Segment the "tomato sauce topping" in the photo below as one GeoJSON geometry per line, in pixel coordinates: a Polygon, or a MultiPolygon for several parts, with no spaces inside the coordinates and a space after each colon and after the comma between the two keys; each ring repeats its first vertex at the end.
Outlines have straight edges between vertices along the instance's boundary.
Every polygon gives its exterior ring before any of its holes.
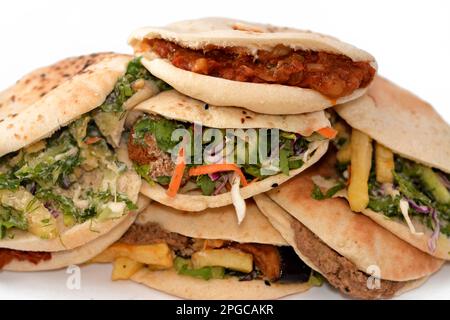
{"type": "Polygon", "coordinates": [[[192,72],[236,81],[258,83],[277,84],[310,89],[317,91],[331,99],[337,99],[348,95],[360,88],[366,87],[373,79],[376,71],[369,62],[363,61],[356,62],[344,55],[304,50],[294,50],[283,45],[278,45],[270,51],[258,50],[256,56],[250,54],[242,47],[230,47],[220,48],[211,46],[201,50],[195,50],[182,47],[172,42],[161,39],[147,39],[142,47],[153,51],[162,58],[167,59],[176,67],[192,72]]]}
{"type": "Polygon", "coordinates": [[[23,251],[1,248],[0,250],[0,269],[14,260],[23,261],[28,261],[34,264],[37,264],[42,261],[51,260],[51,252],[41,252],[23,251]]]}

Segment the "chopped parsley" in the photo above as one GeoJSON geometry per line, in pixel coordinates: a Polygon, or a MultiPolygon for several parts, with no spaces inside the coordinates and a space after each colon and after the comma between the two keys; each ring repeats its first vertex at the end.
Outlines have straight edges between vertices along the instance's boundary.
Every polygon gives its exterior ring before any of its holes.
{"type": "Polygon", "coordinates": [[[125,75],[119,78],[119,79],[115,85],[114,89],[107,97],[104,103],[100,107],[103,112],[113,112],[120,113],[124,111],[123,105],[136,91],[133,87],[133,85],[136,81],[141,79],[146,80],[153,80],[160,90],[163,91],[171,88],[166,83],[150,74],[150,72],[141,64],[141,57],[138,57],[129,62],[125,75]]]}
{"type": "Polygon", "coordinates": [[[314,184],[313,190],[311,195],[313,199],[318,200],[322,200],[331,198],[339,191],[345,188],[345,184],[341,182],[339,182],[339,183],[329,189],[324,193],[323,193],[318,185],[314,184]]]}
{"type": "MultiPolygon", "coordinates": [[[[236,159],[243,156],[238,150],[238,140],[242,138],[236,135],[234,140],[235,158],[245,176],[250,180],[257,178],[262,179],[280,172],[288,176],[291,170],[299,169],[304,165],[303,156],[309,145],[309,139],[296,134],[283,131],[279,131],[279,164],[278,168],[269,166],[266,173],[263,171],[264,165],[260,162],[261,156],[258,158],[258,162],[250,165],[250,153],[258,151],[258,143],[244,142],[245,150],[245,156],[241,159],[236,159]]],[[[132,135],[133,143],[137,145],[147,146],[146,137],[150,134],[154,139],[159,149],[165,152],[170,153],[178,144],[182,138],[177,141],[172,139],[174,131],[178,129],[184,129],[189,133],[190,137],[191,147],[194,148],[194,142],[192,124],[175,120],[168,119],[161,117],[144,115],[133,125],[132,135]]],[[[213,181],[207,176],[200,176],[193,179],[204,195],[211,195],[214,191],[223,181],[213,181]]],[[[150,182],[152,169],[150,165],[139,166],[135,166],[138,173],[148,182],[150,182]]],[[[166,177],[157,177],[153,180],[162,185],[166,185],[171,181],[166,177]]],[[[207,146],[211,147],[211,141],[202,141],[202,155],[207,146]]],[[[271,148],[270,144],[271,138],[269,130],[267,138],[268,146],[268,154],[265,156],[270,156],[271,148]]],[[[204,164],[196,162],[197,159],[192,158],[190,164],[195,163],[195,165],[188,165],[188,169],[193,166],[204,164]]]]}

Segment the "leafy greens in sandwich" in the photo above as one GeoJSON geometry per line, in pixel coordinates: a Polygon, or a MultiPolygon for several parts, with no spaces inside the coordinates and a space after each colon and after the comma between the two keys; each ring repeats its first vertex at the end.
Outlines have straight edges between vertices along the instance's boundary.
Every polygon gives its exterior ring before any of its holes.
{"type": "Polygon", "coordinates": [[[203,299],[207,298],[220,299],[264,299],[275,298],[307,290],[311,285],[321,285],[321,277],[314,273],[295,253],[258,210],[254,202],[248,200],[248,218],[238,227],[232,206],[206,210],[193,215],[153,202],[140,216],[119,241],[91,261],[101,263],[113,263],[113,280],[129,279],[156,289],[184,298],[203,299]]]}
{"type": "MultiPolygon", "coordinates": [[[[139,177],[134,171],[120,140],[122,128],[128,110],[166,86],[155,79],[141,64],[139,59],[132,59],[128,56],[112,54],[91,55],[82,68],[76,67],[76,63],[85,57],[60,62],[52,67],[39,70],[39,78],[57,82],[55,88],[37,96],[24,90],[21,96],[19,89],[20,83],[3,93],[3,97],[13,94],[5,108],[16,113],[13,117],[7,116],[0,124],[6,139],[11,136],[11,143],[5,143],[1,149],[0,170],[0,247],[22,250],[45,251],[69,250],[96,238],[120,222],[128,213],[137,209],[136,205],[140,183],[139,177]],[[75,69],[72,74],[62,77],[56,77],[55,73],[63,67],[75,69]],[[91,230],[91,235],[81,237],[85,229],[91,230]],[[25,125],[29,125],[29,130],[24,132],[25,125]]],[[[23,79],[34,79],[36,71],[23,79]]]]}
{"type": "Polygon", "coordinates": [[[383,214],[387,218],[401,221],[407,225],[412,235],[419,237],[425,237],[423,227],[433,231],[428,237],[428,251],[433,254],[436,250],[437,242],[441,234],[445,237],[450,237],[450,184],[448,183],[449,175],[438,169],[427,166],[405,158],[377,142],[372,142],[372,138],[353,128],[351,135],[346,129],[346,124],[341,123],[337,126],[342,129],[338,137],[341,143],[334,143],[338,150],[337,157],[339,161],[336,167],[343,182],[338,185],[343,186],[348,184],[348,198],[353,211],[361,211],[367,208],[375,212],[383,214]],[[416,228],[417,223],[422,224],[422,228],[416,228]],[[360,144],[360,140],[366,140],[366,144],[360,144]],[[358,160],[362,158],[366,161],[358,160]]]}
{"type": "Polygon", "coordinates": [[[381,77],[377,77],[369,91],[369,95],[350,103],[339,106],[335,109],[341,118],[336,125],[339,132],[336,143],[337,149],[338,169],[344,181],[348,181],[348,191],[340,194],[347,197],[353,211],[362,212],[402,239],[423,251],[442,259],[450,259],[450,194],[448,181],[450,170],[450,127],[436,112],[432,107],[412,94],[381,77]]]}
{"type": "Polygon", "coordinates": [[[241,221],[245,212],[245,204],[242,200],[275,187],[303,170],[319,159],[326,149],[329,140],[335,133],[323,111],[301,115],[277,116],[258,114],[238,108],[212,106],[170,90],[160,93],[137,106],[130,117],[130,133],[128,139],[128,157],[134,162],[136,170],[145,180],[141,192],[152,199],[177,209],[191,211],[200,211],[210,207],[219,207],[234,203],[241,221]]]}
{"type": "Polygon", "coordinates": [[[440,269],[444,261],[419,250],[396,236],[364,215],[353,212],[345,198],[327,198],[327,189],[336,186],[335,155],[331,150],[317,164],[279,187],[268,192],[254,197],[258,207],[285,239],[296,251],[303,261],[326,278],[331,285],[346,295],[361,299],[389,298],[416,287],[424,282],[428,276],[440,269]],[[317,194],[317,184],[321,184],[320,202],[313,198],[310,194],[317,194]],[[375,275],[378,281],[372,281],[375,275]]]}

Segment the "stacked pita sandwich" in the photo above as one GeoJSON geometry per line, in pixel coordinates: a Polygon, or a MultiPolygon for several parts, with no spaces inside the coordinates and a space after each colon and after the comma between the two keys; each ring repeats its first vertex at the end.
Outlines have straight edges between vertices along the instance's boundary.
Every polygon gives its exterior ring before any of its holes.
{"type": "Polygon", "coordinates": [[[140,178],[132,168],[126,152],[121,151],[126,145],[120,143],[121,115],[128,111],[122,104],[119,108],[110,107],[120,99],[136,103],[156,93],[151,84],[130,91],[125,97],[118,93],[128,80],[150,82],[150,73],[137,74],[132,68],[136,63],[131,56],[107,53],[102,53],[63,60],[51,66],[33,71],[0,95],[1,107],[0,123],[3,141],[0,148],[1,159],[0,222],[0,266],[7,270],[44,270],[55,269],[90,259],[121,237],[135,219],[138,211],[146,206],[148,200],[139,196],[140,178]]]}
{"type": "Polygon", "coordinates": [[[188,299],[271,299],[302,292],[325,281],[349,297],[366,299],[389,298],[418,286],[441,267],[448,256],[447,220],[450,215],[448,147],[450,129],[431,107],[410,94],[376,75],[377,64],[371,54],[331,37],[311,32],[220,18],[209,18],[179,22],[166,27],[138,29],[129,39],[136,57],[108,53],[68,59],[35,71],[0,95],[0,126],[5,138],[0,146],[0,266],[7,270],[24,271],[56,269],[78,263],[113,263],[113,280],[129,279],[155,289],[188,299]],[[432,136],[442,147],[434,150],[424,141],[432,136]],[[418,145],[408,143],[414,132],[418,145]]]}

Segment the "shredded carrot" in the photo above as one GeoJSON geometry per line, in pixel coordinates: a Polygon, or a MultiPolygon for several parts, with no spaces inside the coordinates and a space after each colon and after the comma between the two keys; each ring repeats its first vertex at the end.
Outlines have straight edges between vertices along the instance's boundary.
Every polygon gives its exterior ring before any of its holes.
{"type": "Polygon", "coordinates": [[[325,127],[318,130],[317,131],[319,134],[326,138],[331,139],[335,138],[337,134],[337,131],[333,128],[329,127],[325,127]]]}
{"type": "Polygon", "coordinates": [[[88,145],[93,144],[103,139],[99,137],[88,137],[85,141],[86,144],[88,145]]]}
{"type": "Polygon", "coordinates": [[[186,165],[184,157],[184,148],[180,148],[179,152],[176,166],[168,187],[167,194],[170,197],[175,197],[181,185],[182,180],[184,172],[186,165]]]}
{"type": "Polygon", "coordinates": [[[240,177],[240,181],[244,187],[245,186],[249,185],[244,175],[241,170],[237,165],[233,164],[208,164],[210,165],[205,165],[194,167],[189,170],[189,175],[192,176],[198,176],[204,174],[210,174],[218,172],[231,171],[233,171],[237,173],[240,177]]]}

